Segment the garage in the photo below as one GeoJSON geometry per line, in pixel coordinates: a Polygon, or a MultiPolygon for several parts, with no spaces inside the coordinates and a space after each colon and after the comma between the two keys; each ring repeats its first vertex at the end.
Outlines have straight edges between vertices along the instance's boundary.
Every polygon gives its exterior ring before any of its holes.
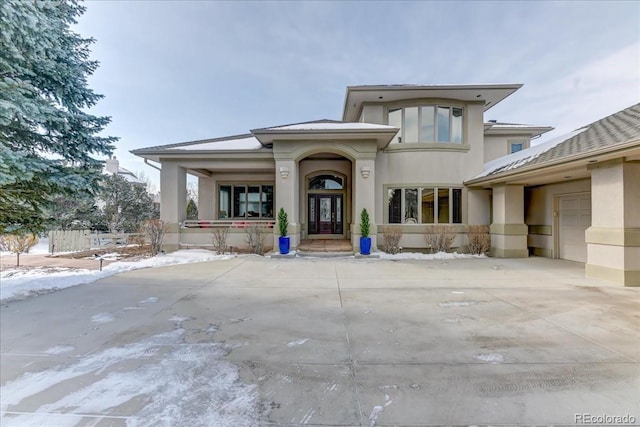
{"type": "Polygon", "coordinates": [[[558,233],[558,258],[587,263],[587,246],[585,238],[585,233],[591,224],[591,193],[581,193],[575,194],[560,196],[558,202],[559,210],[558,233]]]}

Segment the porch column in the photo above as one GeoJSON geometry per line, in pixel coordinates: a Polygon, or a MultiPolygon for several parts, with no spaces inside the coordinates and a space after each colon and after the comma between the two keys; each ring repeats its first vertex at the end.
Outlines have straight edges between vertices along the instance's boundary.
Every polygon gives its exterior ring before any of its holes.
{"type": "MultiPolygon", "coordinates": [[[[289,224],[288,233],[290,237],[290,244],[291,248],[296,248],[300,241],[299,199],[299,177],[298,165],[295,160],[281,159],[277,159],[275,163],[275,195],[274,218],[277,222],[277,216],[280,209],[283,207],[288,216],[289,224]]],[[[274,232],[274,248],[278,248],[278,230],[276,225],[274,232]]]]}
{"type": "Polygon", "coordinates": [[[491,237],[491,255],[495,257],[510,258],[517,258],[528,257],[527,240],[528,229],[524,222],[524,185],[500,185],[493,188],[493,221],[490,227],[491,237]]]}
{"type": "Polygon", "coordinates": [[[586,276],[614,281],[629,286],[640,286],[640,162],[626,162],[620,159],[591,166],[591,185],[592,219],[591,226],[586,230],[587,253],[586,276]]]}
{"type": "Polygon", "coordinates": [[[214,207],[215,197],[215,181],[213,177],[198,177],[198,219],[205,220],[211,220],[216,219],[214,207]]]}
{"type": "Polygon", "coordinates": [[[362,209],[366,208],[369,214],[370,220],[370,233],[372,250],[376,250],[377,246],[377,237],[375,203],[375,196],[376,192],[375,183],[375,158],[371,159],[356,159],[353,163],[352,178],[354,185],[352,197],[353,202],[352,207],[351,240],[354,251],[359,251],[361,234],[360,227],[360,218],[362,209]]]}
{"type": "Polygon", "coordinates": [[[165,238],[163,246],[163,250],[168,251],[173,251],[179,249],[179,223],[185,220],[186,216],[186,169],[181,167],[175,163],[163,162],[162,165],[160,181],[161,189],[161,195],[160,216],[163,221],[168,224],[169,229],[165,238]]]}

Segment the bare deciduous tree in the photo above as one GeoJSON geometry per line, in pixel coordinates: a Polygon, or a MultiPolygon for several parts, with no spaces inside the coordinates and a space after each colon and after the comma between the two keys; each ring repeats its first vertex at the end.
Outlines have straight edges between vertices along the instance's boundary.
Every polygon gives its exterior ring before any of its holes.
{"type": "Polygon", "coordinates": [[[141,231],[150,242],[150,252],[152,256],[157,255],[161,250],[162,246],[168,227],[162,220],[153,219],[145,221],[141,227],[141,231]]]}

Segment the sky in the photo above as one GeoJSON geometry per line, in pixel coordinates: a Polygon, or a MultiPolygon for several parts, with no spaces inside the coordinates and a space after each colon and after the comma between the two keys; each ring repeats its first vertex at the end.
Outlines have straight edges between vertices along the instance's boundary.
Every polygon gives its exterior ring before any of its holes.
{"type": "Polygon", "coordinates": [[[252,129],[320,119],[341,119],[346,87],[352,85],[389,84],[466,84],[523,83],[524,87],[485,113],[485,119],[550,126],[556,129],[539,139],[541,143],[640,102],[640,2],[547,2],[482,2],[478,1],[444,2],[324,1],[320,2],[126,1],[90,1],[74,30],[95,40],[91,58],[100,61],[100,67],[89,80],[90,87],[105,97],[90,112],[113,118],[104,134],[118,137],[115,154],[123,167],[142,175],[159,188],[159,173],[128,152],[137,148],[247,133],[252,129]]]}

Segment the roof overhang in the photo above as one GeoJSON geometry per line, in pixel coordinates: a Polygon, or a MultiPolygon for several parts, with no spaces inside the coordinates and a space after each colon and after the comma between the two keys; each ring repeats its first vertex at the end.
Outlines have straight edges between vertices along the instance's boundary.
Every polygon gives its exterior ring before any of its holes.
{"type": "Polygon", "coordinates": [[[497,126],[489,123],[489,125],[485,124],[484,131],[485,136],[519,135],[527,135],[531,137],[538,136],[548,132],[554,129],[553,127],[543,126],[511,126],[501,125],[497,126]]]}
{"type": "Polygon", "coordinates": [[[264,148],[257,150],[222,150],[218,151],[210,150],[193,150],[169,149],[160,150],[144,149],[131,150],[130,153],[148,160],[156,162],[160,162],[163,160],[173,159],[171,160],[192,159],[217,158],[237,158],[241,157],[249,159],[269,158],[273,158],[273,153],[271,149],[264,148]]]}
{"type": "Polygon", "coordinates": [[[484,102],[484,112],[492,107],[522,87],[522,84],[491,84],[487,85],[383,85],[349,86],[346,90],[342,121],[353,122],[358,121],[364,103],[385,103],[411,99],[429,98],[448,99],[467,102],[484,102]]]}
{"type": "Polygon", "coordinates": [[[464,184],[469,187],[489,188],[496,185],[509,184],[515,184],[528,186],[554,183],[590,177],[590,169],[601,163],[622,158],[628,161],[640,161],[640,140],[634,140],[626,143],[607,147],[602,149],[588,152],[543,163],[537,163],[503,172],[465,181],[464,184]]]}
{"type": "Polygon", "coordinates": [[[375,140],[379,150],[384,149],[390,142],[400,129],[388,126],[382,129],[345,129],[335,130],[331,129],[323,130],[302,130],[298,129],[294,130],[275,130],[267,129],[253,130],[252,132],[259,141],[265,146],[270,145],[275,141],[322,141],[337,140],[341,141],[352,140],[375,140]]]}

